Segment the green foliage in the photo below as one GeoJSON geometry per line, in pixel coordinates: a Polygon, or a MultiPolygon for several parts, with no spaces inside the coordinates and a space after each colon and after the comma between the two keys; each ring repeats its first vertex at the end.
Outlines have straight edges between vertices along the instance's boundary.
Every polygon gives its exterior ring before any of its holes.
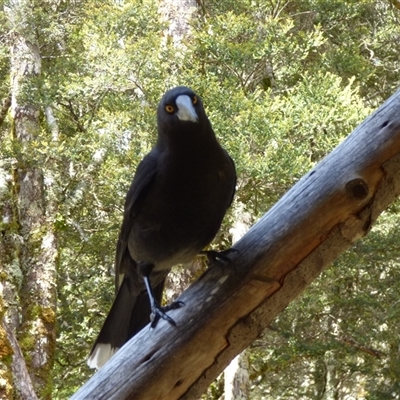
{"type": "Polygon", "coordinates": [[[308,35],[300,34],[294,28],[294,21],[288,16],[284,18],[274,18],[267,9],[255,9],[253,14],[246,12],[237,15],[232,11],[219,15],[214,19],[198,24],[197,49],[197,55],[207,74],[223,78],[232,87],[238,87],[246,91],[251,90],[259,86],[265,89],[271,87],[284,89],[293,84],[298,78],[299,69],[306,58],[322,45],[325,39],[317,25],[308,35]]]}
{"type": "MultiPolygon", "coordinates": [[[[150,0],[117,1],[33,2],[32,15],[42,58],[40,93],[30,94],[43,113],[42,128],[30,152],[34,162],[45,170],[48,205],[55,204],[48,217],[53,221],[59,242],[58,277],[58,332],[53,399],[66,399],[93,373],[86,367],[85,358],[115,295],[112,272],[116,240],[122,215],[123,201],[137,164],[153,145],[156,137],[155,111],[158,100],[166,89],[177,84],[189,85],[201,95],[217,135],[236,162],[239,178],[236,198],[255,219],[262,215],[279,197],[351,132],[353,128],[390,94],[398,84],[400,43],[399,12],[390,2],[366,0],[358,1],[300,0],[296,1],[214,0],[202,4],[181,47],[175,47],[165,32],[168,23],[161,21],[158,2],[150,0]],[[46,109],[50,105],[59,127],[56,133],[46,122],[46,109]]],[[[328,367],[334,369],[341,388],[336,398],[345,398],[345,390],[362,390],[366,399],[382,399],[399,392],[399,367],[396,343],[399,316],[398,299],[397,204],[390,209],[370,236],[345,255],[275,321],[273,327],[252,349],[252,398],[281,399],[322,398],[328,367]]],[[[3,100],[10,90],[10,65],[6,37],[14,28],[23,29],[24,15],[11,26],[1,23],[5,16],[0,12],[0,95],[3,100]]],[[[10,172],[20,151],[13,142],[7,118],[0,127],[1,157],[10,172]]],[[[234,216],[228,215],[218,240],[221,246],[229,242],[229,227],[234,216]]],[[[220,385],[210,389],[208,398],[216,398],[221,392],[220,385]]]]}

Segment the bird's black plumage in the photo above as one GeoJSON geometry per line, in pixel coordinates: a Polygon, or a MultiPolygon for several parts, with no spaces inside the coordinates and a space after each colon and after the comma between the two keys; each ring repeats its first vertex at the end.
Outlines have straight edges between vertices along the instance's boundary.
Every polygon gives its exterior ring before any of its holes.
{"type": "MultiPolygon", "coordinates": [[[[150,314],[154,314],[153,326],[160,317],[173,322],[166,314],[167,308],[160,307],[165,277],[174,265],[188,262],[212,241],[219,229],[227,209],[231,204],[235,190],[236,178],[234,163],[218,142],[205,112],[201,99],[189,88],[180,86],[166,92],[159,103],[157,114],[158,138],[154,148],[143,159],[139,165],[126,198],[124,216],[117,246],[115,266],[117,296],[91,352],[88,363],[92,367],[101,367],[114,352],[150,322],[150,314]],[[146,291],[146,279],[149,284],[146,291]]],[[[173,303],[172,308],[180,306],[179,302],[173,303]]]]}

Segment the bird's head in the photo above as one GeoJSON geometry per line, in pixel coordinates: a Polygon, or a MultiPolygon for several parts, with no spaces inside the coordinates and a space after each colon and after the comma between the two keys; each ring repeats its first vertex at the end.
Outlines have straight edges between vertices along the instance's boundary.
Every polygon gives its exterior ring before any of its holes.
{"type": "Polygon", "coordinates": [[[202,101],[200,97],[195,92],[189,88],[184,86],[179,86],[165,92],[159,104],[157,114],[159,132],[165,133],[170,131],[171,129],[175,131],[185,129],[191,129],[195,128],[195,125],[203,125],[206,121],[208,124],[208,118],[206,117],[202,101]]]}

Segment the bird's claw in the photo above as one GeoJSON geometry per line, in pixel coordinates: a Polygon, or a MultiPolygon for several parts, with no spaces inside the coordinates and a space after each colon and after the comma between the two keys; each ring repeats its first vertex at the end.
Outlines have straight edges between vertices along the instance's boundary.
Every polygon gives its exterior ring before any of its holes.
{"type": "Polygon", "coordinates": [[[171,324],[171,325],[176,326],[176,324],[174,320],[169,316],[165,313],[168,311],[182,307],[185,303],[181,301],[175,301],[168,305],[163,307],[158,304],[153,304],[152,309],[152,311],[150,317],[151,323],[150,327],[155,328],[160,318],[165,320],[171,324]]]}
{"type": "Polygon", "coordinates": [[[234,248],[230,248],[222,251],[208,250],[203,251],[199,254],[203,254],[207,257],[208,263],[214,262],[225,263],[230,263],[231,261],[229,257],[228,257],[231,253],[238,252],[240,251],[234,248]]]}

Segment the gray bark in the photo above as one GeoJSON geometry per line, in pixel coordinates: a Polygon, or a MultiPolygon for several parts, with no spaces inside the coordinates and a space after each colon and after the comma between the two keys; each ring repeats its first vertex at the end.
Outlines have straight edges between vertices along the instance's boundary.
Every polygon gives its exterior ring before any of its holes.
{"type": "MultiPolygon", "coordinates": [[[[249,371],[248,373],[249,365],[247,351],[245,350],[235,357],[226,368],[224,372],[224,400],[244,400],[248,399],[250,388],[249,371]]],[[[245,211],[244,203],[237,203],[234,210],[235,222],[234,226],[230,230],[233,243],[239,241],[250,228],[252,221],[252,217],[250,213],[245,211]]]]}
{"type": "Polygon", "coordinates": [[[24,357],[21,350],[18,342],[15,336],[15,327],[9,325],[3,318],[2,325],[6,333],[7,338],[11,346],[13,351],[12,374],[18,390],[13,394],[15,395],[3,398],[8,399],[11,397],[14,398],[18,398],[30,400],[36,400],[37,398],[36,394],[34,390],[32,382],[25,363],[24,357]]]}
{"type": "Polygon", "coordinates": [[[164,33],[166,40],[171,37],[175,47],[182,48],[182,40],[189,37],[190,25],[189,23],[193,13],[197,8],[196,0],[161,0],[159,9],[163,20],[168,22],[169,26],[164,33]]]}
{"type": "Polygon", "coordinates": [[[243,351],[232,360],[224,372],[225,379],[224,392],[224,400],[247,400],[249,397],[249,392],[250,386],[249,375],[248,368],[249,370],[249,365],[246,351],[243,351]]]}
{"type": "Polygon", "coordinates": [[[33,5],[29,1],[17,0],[7,4],[5,8],[6,14],[13,31],[10,49],[11,55],[11,105],[12,133],[16,144],[15,163],[13,167],[13,203],[15,207],[12,213],[13,226],[18,228],[13,238],[17,250],[14,254],[11,267],[20,274],[19,282],[14,287],[14,300],[8,299],[19,303],[9,309],[6,318],[9,339],[13,345],[14,353],[12,365],[14,391],[23,399],[34,398],[26,393],[26,386],[29,381],[22,372],[28,371],[35,391],[41,399],[51,398],[51,370],[53,363],[55,340],[56,274],[57,240],[52,225],[53,212],[52,203],[46,194],[49,188],[45,186],[45,161],[35,150],[36,143],[40,138],[41,131],[39,98],[40,90],[41,58],[35,35],[37,27],[31,26],[35,19],[32,16],[33,5]]]}

